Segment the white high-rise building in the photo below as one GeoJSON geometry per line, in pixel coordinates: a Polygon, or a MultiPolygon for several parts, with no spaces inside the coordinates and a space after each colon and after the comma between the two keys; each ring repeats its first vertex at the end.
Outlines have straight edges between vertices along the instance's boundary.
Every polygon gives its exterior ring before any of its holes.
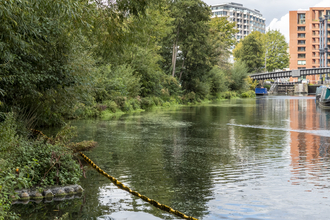
{"type": "MultiPolygon", "coordinates": [[[[238,3],[231,2],[229,3],[224,3],[213,5],[211,7],[212,13],[212,17],[227,17],[227,21],[236,22],[236,27],[239,33],[235,34],[235,38],[238,42],[253,31],[258,31],[264,34],[266,29],[265,25],[266,21],[258,10],[254,9],[249,9],[238,3]]],[[[233,62],[233,56],[231,56],[229,62],[233,62]]]]}
{"type": "Polygon", "coordinates": [[[239,32],[234,36],[238,41],[246,36],[253,31],[258,31],[265,34],[265,24],[266,22],[259,10],[253,9],[249,9],[243,6],[243,4],[235,3],[231,2],[229,3],[224,3],[211,6],[212,13],[212,17],[222,17],[226,16],[228,20],[232,22],[236,22],[239,32]]]}

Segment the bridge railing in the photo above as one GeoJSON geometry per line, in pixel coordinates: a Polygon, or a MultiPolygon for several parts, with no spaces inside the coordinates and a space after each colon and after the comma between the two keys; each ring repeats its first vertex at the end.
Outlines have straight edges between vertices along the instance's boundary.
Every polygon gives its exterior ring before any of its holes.
{"type": "Polygon", "coordinates": [[[283,78],[298,77],[310,75],[329,74],[330,72],[330,67],[323,67],[321,68],[317,68],[303,69],[284,71],[273,72],[263,73],[252,74],[249,76],[253,79],[257,80],[274,79],[283,78]]]}

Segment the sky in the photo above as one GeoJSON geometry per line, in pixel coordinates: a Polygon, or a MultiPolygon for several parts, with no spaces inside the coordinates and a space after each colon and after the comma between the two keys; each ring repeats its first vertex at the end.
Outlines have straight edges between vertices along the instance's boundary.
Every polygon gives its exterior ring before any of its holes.
{"type": "Polygon", "coordinates": [[[308,9],[311,7],[330,7],[330,0],[243,0],[202,0],[209,5],[213,5],[215,4],[232,2],[239,3],[243,4],[243,6],[251,9],[255,9],[259,10],[262,14],[265,19],[266,17],[266,25],[267,29],[275,29],[280,31],[285,37],[287,42],[289,42],[289,11],[295,11],[301,9],[308,9]]]}

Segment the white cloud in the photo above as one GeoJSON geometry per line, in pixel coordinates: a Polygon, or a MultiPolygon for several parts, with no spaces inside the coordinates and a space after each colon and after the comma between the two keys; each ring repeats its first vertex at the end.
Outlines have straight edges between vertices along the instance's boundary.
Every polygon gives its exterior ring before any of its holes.
{"type": "Polygon", "coordinates": [[[276,18],[273,19],[270,23],[266,30],[268,31],[268,29],[274,30],[278,30],[284,35],[287,42],[289,42],[289,13],[285,14],[287,15],[282,16],[280,20],[279,20],[276,18]]]}
{"type": "Polygon", "coordinates": [[[314,7],[330,7],[330,0],[323,0],[323,1],[315,5],[314,7]]]}
{"type": "MultiPolygon", "coordinates": [[[[284,35],[287,42],[289,42],[289,13],[287,13],[278,20],[277,18],[274,18],[267,27],[267,31],[269,29],[278,30],[284,35]]],[[[330,0],[323,0],[315,5],[309,7],[330,7],[330,0]]],[[[309,9],[304,9],[307,10],[309,9]]],[[[298,10],[300,10],[299,8],[298,10]]]]}

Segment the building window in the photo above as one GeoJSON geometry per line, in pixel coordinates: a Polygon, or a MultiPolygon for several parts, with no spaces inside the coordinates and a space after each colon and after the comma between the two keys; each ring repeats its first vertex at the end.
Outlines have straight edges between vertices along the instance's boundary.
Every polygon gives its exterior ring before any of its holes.
{"type": "Polygon", "coordinates": [[[298,40],[298,45],[305,45],[305,40],[298,40]]]}
{"type": "MultiPolygon", "coordinates": [[[[298,47],[298,51],[305,51],[307,49],[304,47],[298,47]]],[[[314,44],[314,46],[315,46],[315,45],[314,44]]]]}
{"type": "Polygon", "coordinates": [[[305,36],[306,38],[305,33],[298,33],[298,38],[305,38],[305,36]]]}
{"type": "Polygon", "coordinates": [[[319,17],[323,17],[324,13],[323,9],[322,11],[321,9],[319,12],[319,17]]]}
{"type": "Polygon", "coordinates": [[[305,14],[298,14],[298,24],[305,24],[305,14]]]}
{"type": "Polygon", "coordinates": [[[298,67],[298,69],[306,69],[306,67],[298,67]]]}
{"type": "Polygon", "coordinates": [[[305,31],[305,26],[298,26],[298,31],[305,31]]]}
{"type": "Polygon", "coordinates": [[[304,60],[298,60],[298,65],[306,65],[306,61],[304,60]]]}
{"type": "Polygon", "coordinates": [[[298,54],[298,58],[305,58],[307,56],[304,54],[298,54]]]}

